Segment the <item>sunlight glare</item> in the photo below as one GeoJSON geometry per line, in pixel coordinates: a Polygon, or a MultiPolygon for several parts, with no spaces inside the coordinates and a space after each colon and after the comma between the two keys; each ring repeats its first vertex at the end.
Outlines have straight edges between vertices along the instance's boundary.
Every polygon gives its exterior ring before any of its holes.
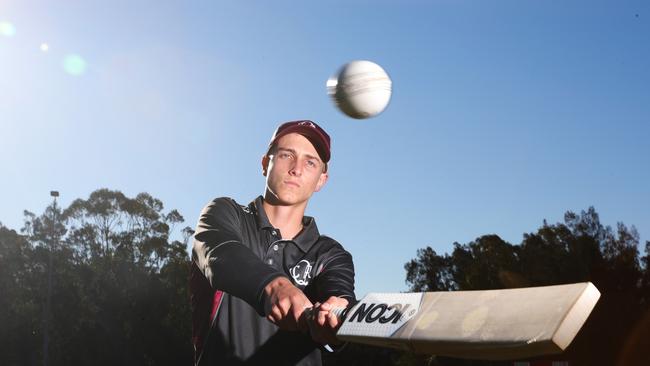
{"type": "Polygon", "coordinates": [[[76,54],[69,54],[64,58],[63,65],[64,70],[69,74],[76,76],[82,75],[86,70],[87,65],[85,60],[80,56],[76,54]]]}
{"type": "Polygon", "coordinates": [[[4,21],[0,21],[0,35],[8,37],[11,37],[15,35],[16,31],[16,30],[13,24],[9,22],[4,21]]]}

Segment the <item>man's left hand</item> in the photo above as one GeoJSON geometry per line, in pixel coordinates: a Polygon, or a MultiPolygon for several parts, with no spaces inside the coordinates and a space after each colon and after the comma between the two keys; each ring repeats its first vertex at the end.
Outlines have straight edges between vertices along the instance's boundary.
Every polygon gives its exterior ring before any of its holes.
{"type": "Polygon", "coordinates": [[[324,303],[316,305],[313,310],[313,318],[308,320],[309,324],[310,334],[313,340],[323,345],[328,344],[335,345],[340,343],[340,342],[335,335],[340,325],[339,320],[336,315],[330,311],[336,308],[345,308],[348,304],[348,300],[338,297],[331,296],[324,303]]]}

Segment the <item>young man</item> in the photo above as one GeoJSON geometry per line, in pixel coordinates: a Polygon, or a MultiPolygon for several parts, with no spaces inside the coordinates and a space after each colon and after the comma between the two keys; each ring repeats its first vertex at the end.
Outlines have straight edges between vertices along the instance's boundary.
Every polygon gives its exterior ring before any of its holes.
{"type": "Polygon", "coordinates": [[[335,332],[339,324],[329,310],[335,307],[344,307],[354,301],[354,270],[351,255],[335,240],[319,234],[314,218],[303,215],[310,197],[324,186],[328,179],[328,164],[330,157],[330,139],[328,134],[313,121],[290,121],[279,126],[272,137],[267,152],[261,159],[262,173],[266,178],[265,193],[245,207],[229,198],[218,198],[209,203],[201,213],[194,238],[191,284],[193,321],[193,339],[196,365],[321,365],[320,347],[325,344],[336,344],[335,332]],[[311,306],[315,309],[314,316],[307,319],[302,313],[311,306]]]}

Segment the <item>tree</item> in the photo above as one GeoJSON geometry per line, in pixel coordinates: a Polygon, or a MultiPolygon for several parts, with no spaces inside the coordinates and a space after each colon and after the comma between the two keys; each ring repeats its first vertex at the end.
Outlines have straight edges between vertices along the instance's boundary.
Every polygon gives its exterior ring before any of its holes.
{"type": "Polygon", "coordinates": [[[0,280],[0,304],[10,311],[1,315],[0,345],[16,345],[0,353],[0,365],[40,364],[43,309],[45,305],[46,273],[50,256],[53,280],[49,357],[51,365],[85,364],[104,365],[124,364],[145,365],[188,364],[192,359],[188,284],[189,258],[186,249],[191,229],[184,229],[184,242],[169,239],[173,228],[184,220],[177,210],[163,212],[163,202],[144,192],[131,199],[118,191],[101,189],[94,192],[86,199],[77,199],[63,211],[50,205],[41,216],[25,211],[25,224],[21,235],[5,228],[0,228],[0,280]]]}
{"type": "Polygon", "coordinates": [[[406,281],[411,284],[411,291],[446,291],[456,289],[456,283],[454,280],[452,270],[452,259],[447,254],[440,256],[430,247],[417,250],[417,258],[412,260],[405,265],[407,273],[407,277],[406,281]]]}
{"type": "Polygon", "coordinates": [[[40,329],[42,316],[42,308],[40,304],[38,282],[34,280],[39,277],[44,268],[42,264],[33,262],[34,250],[26,238],[15,231],[7,228],[0,224],[0,341],[3,350],[0,354],[0,365],[25,365],[34,364],[40,361],[33,351],[39,349],[41,344],[40,329]]]}
{"type": "MultiPolygon", "coordinates": [[[[542,226],[534,233],[525,234],[522,242],[518,245],[509,244],[495,235],[484,235],[467,244],[454,243],[453,254],[439,255],[429,247],[418,250],[416,258],[405,264],[407,283],[412,291],[473,290],[535,286],[591,281],[598,287],[602,295],[598,304],[577,338],[562,357],[576,364],[616,364],[624,361],[626,365],[634,364],[645,365],[650,364],[650,355],[647,330],[650,326],[649,302],[650,298],[650,242],[645,245],[645,256],[640,258],[639,249],[639,235],[635,228],[618,223],[615,230],[601,224],[594,207],[577,214],[570,211],[565,214],[564,222],[550,225],[544,221],[542,226]]],[[[439,364],[476,364],[468,361],[441,358],[435,360],[439,364]]]]}

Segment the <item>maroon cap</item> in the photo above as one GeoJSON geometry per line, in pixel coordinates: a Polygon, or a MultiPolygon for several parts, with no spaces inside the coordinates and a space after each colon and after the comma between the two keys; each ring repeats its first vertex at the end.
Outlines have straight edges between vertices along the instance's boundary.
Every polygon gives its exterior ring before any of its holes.
{"type": "Polygon", "coordinates": [[[330,159],[330,137],[323,129],[314,122],[309,120],[301,120],[297,121],[292,121],[283,123],[277,128],[272,137],[269,144],[269,148],[282,136],[292,133],[297,133],[302,135],[308,139],[315,148],[323,162],[327,163],[330,159]]]}

